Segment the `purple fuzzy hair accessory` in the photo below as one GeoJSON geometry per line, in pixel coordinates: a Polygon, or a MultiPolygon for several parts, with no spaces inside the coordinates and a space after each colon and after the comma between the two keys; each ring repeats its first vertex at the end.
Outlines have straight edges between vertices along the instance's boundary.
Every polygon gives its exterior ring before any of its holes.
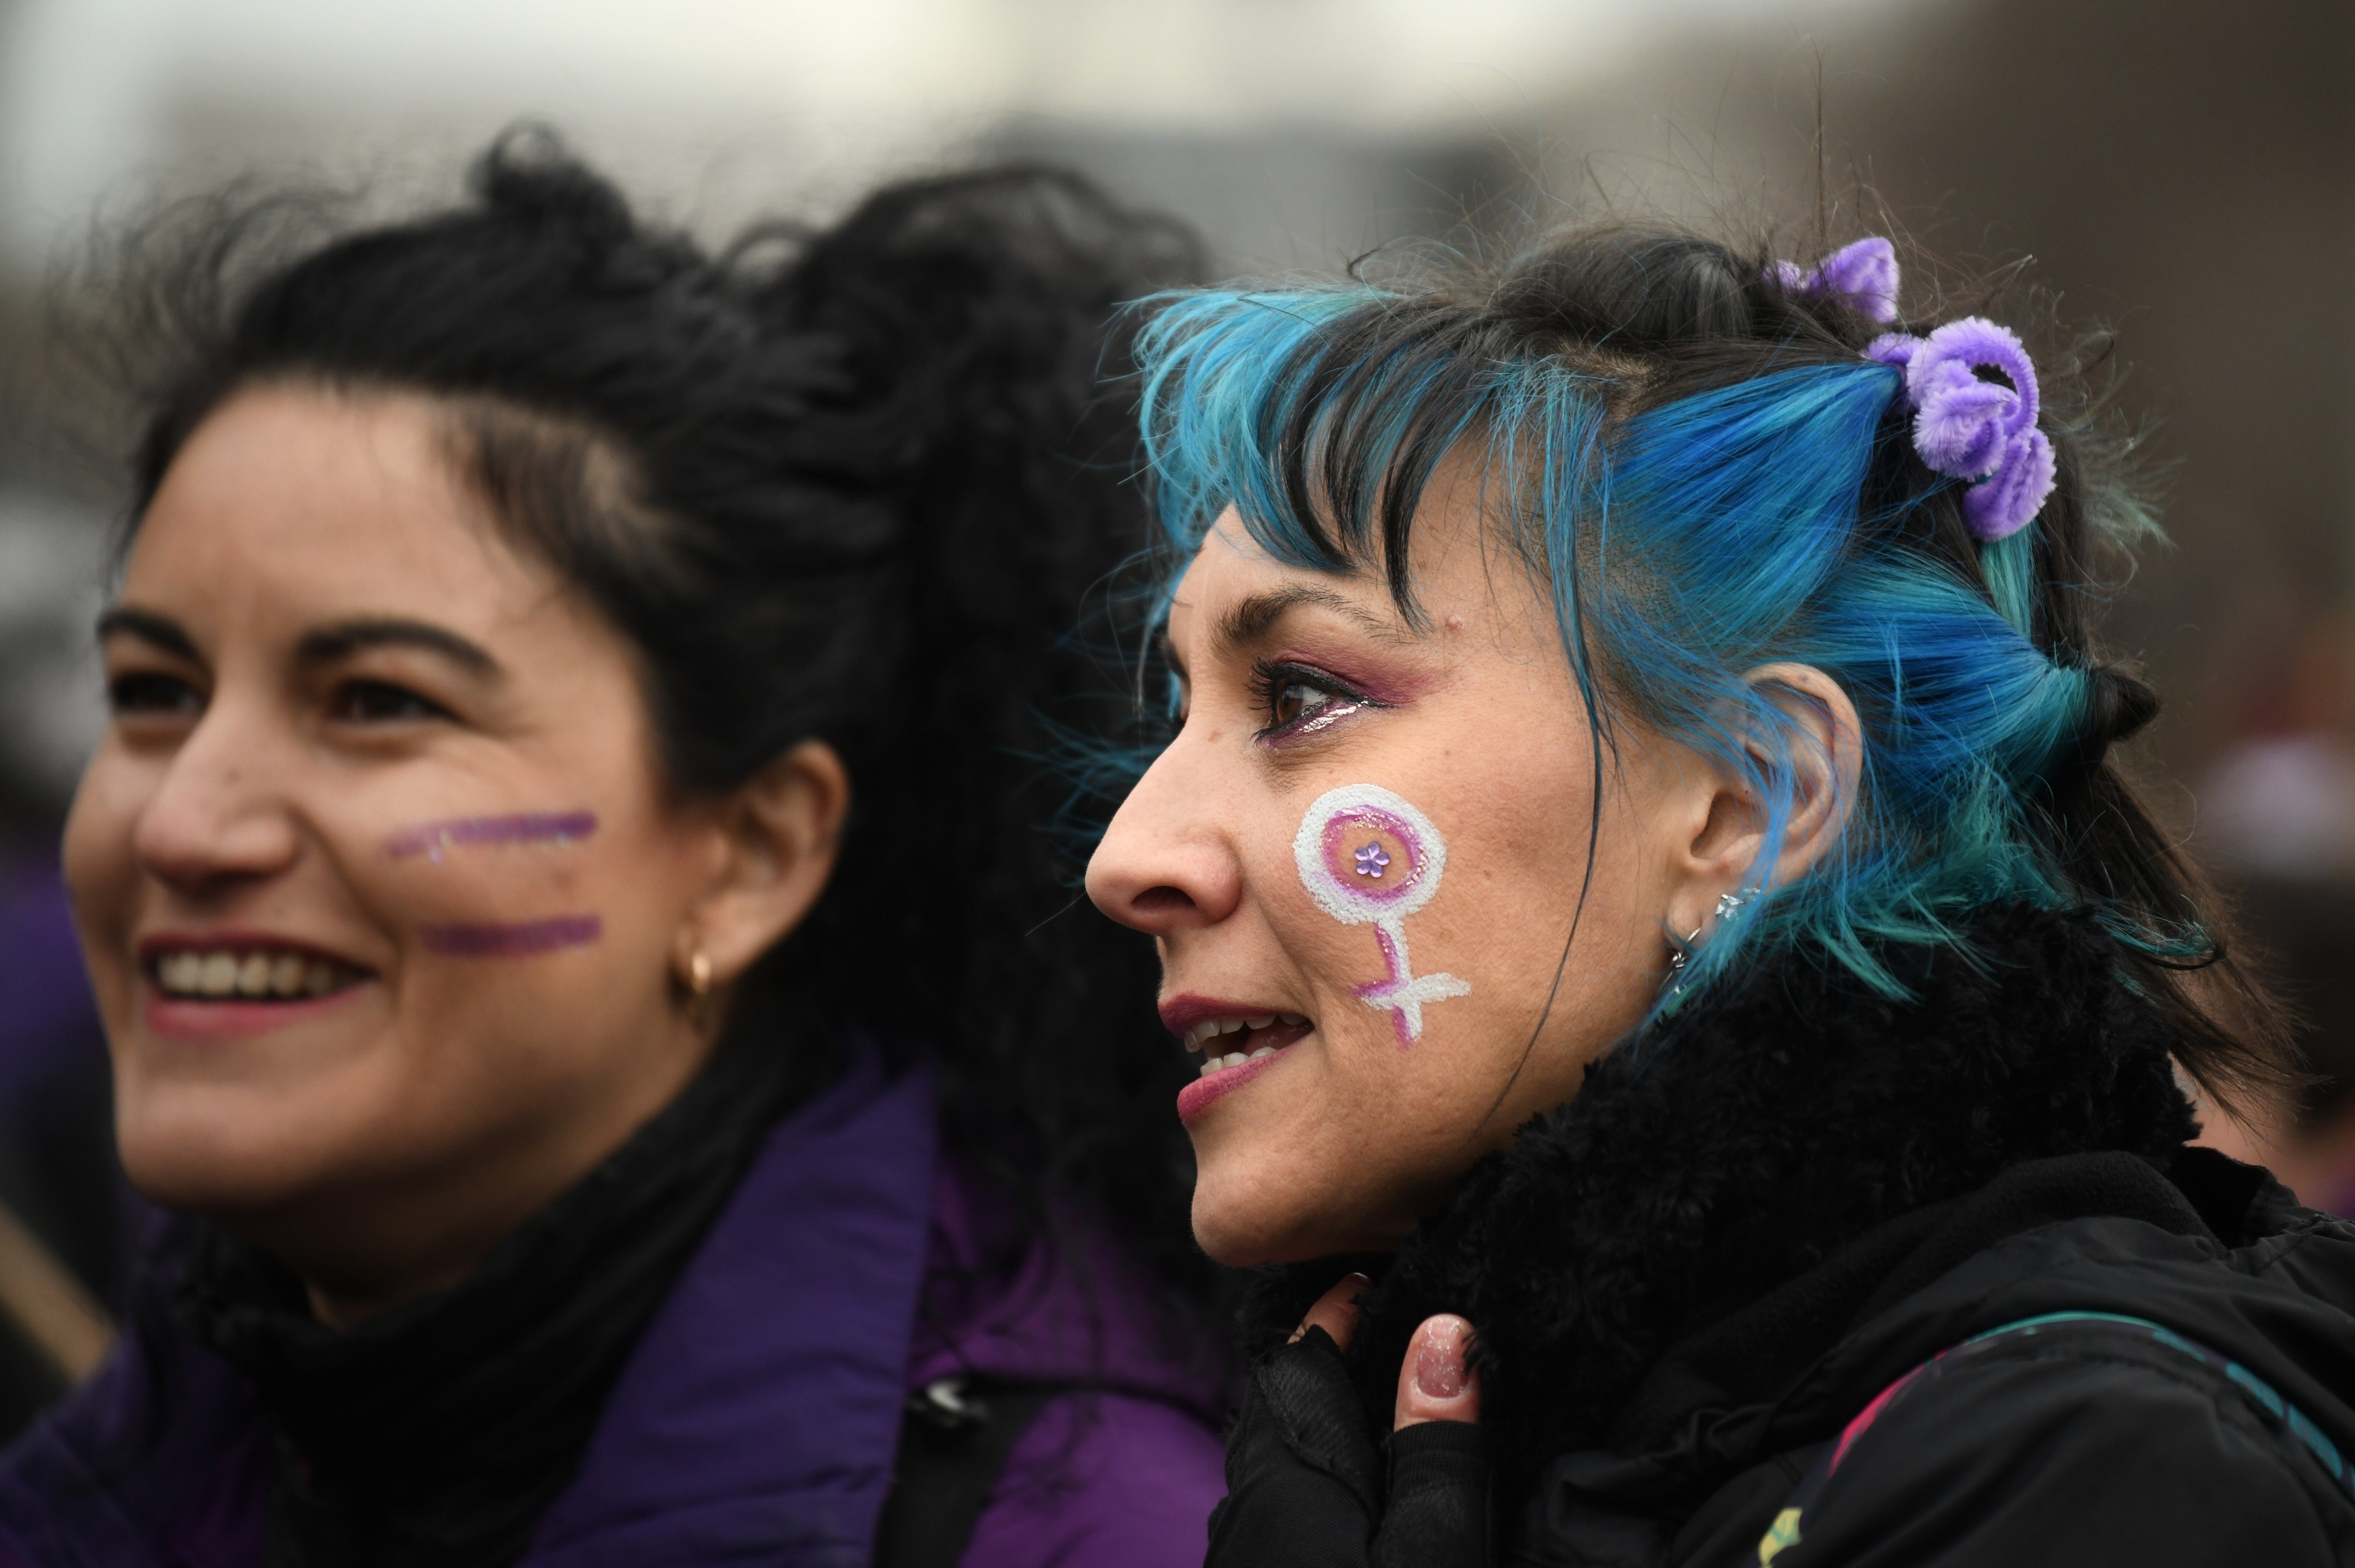
{"type": "Polygon", "coordinates": [[[1990,543],[2009,536],[2033,520],[2056,484],[2055,459],[2048,439],[2036,426],[2039,400],[2034,368],[2018,335],[1986,318],[1969,317],[1948,323],[1923,338],[1888,334],[1869,345],[1866,356],[1902,370],[1909,402],[1915,411],[1914,445],[1926,465],[1937,472],[1975,482],[1961,499],[1965,519],[1977,539],[1990,543]],[[1999,371],[2011,384],[1979,377],[1980,367],[1999,371]]]}
{"type": "Polygon", "coordinates": [[[1803,273],[1795,262],[1776,261],[1771,274],[1787,292],[1806,297],[1836,296],[1871,320],[1884,323],[1897,320],[1899,270],[1892,243],[1883,237],[1868,237],[1847,245],[1823,260],[1811,272],[1803,273]]]}

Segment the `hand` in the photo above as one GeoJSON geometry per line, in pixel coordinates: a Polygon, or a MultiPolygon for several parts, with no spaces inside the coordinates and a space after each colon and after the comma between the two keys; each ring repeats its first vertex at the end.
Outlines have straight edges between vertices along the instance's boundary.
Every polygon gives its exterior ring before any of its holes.
{"type": "Polygon", "coordinates": [[[1260,1362],[1227,1449],[1228,1497],[1211,1515],[1209,1568],[1485,1568],[1489,1560],[1488,1474],[1478,1414],[1478,1372],[1465,1364],[1472,1325],[1453,1314],[1433,1317],[1418,1328],[1401,1367],[1386,1467],[1341,1358],[1356,1325],[1356,1298],[1369,1282],[1353,1274],[1317,1300],[1288,1343],[1260,1362]]]}

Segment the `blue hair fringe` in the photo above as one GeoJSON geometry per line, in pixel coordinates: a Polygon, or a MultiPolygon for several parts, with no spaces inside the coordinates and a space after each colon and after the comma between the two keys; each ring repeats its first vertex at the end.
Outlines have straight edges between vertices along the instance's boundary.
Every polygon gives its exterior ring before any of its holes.
{"type": "MultiPolygon", "coordinates": [[[[1610,421],[1604,381],[1561,357],[1468,364],[1454,354],[1394,355],[1390,363],[1343,364],[1333,330],[1353,313],[1395,309],[1394,298],[1363,285],[1279,294],[1207,291],[1160,298],[1139,336],[1146,454],[1171,557],[1179,567],[1231,504],[1257,545],[1288,565],[1327,572],[1367,567],[1379,557],[1373,504],[1412,442],[1485,452],[1487,511],[1544,579],[1602,758],[1616,710],[1712,759],[1766,805],[1766,841],[1747,885],[1764,889],[1691,954],[1668,1010],[1703,991],[1744,952],[1809,947],[1888,996],[1904,990],[1875,955],[1889,943],[1955,945],[1962,916],[1998,901],[2056,908],[2083,902],[2033,831],[2034,789],[2082,726],[2088,677],[2051,659],[2030,641],[2035,526],[1983,549],[1984,592],[1928,556],[1895,546],[1903,519],[1864,515],[1863,491],[1902,381],[1897,370],[1869,361],[1779,370],[1610,421]],[[1766,887],[1792,813],[1790,752],[1804,732],[1746,673],[1781,661],[1815,666],[1855,702],[1865,736],[1863,780],[1840,842],[1804,876],[1766,887]],[[1318,470],[1324,455],[1276,450],[1303,410],[1321,448],[1358,454],[1351,505],[1305,517],[1281,476],[1318,470]],[[1428,429],[1430,392],[1443,376],[1455,383],[1455,424],[1428,429]]],[[[2117,930],[2118,938],[2165,958],[2193,952],[2205,937],[2117,930]]],[[[1166,617],[1173,570],[1153,612],[1166,617]]]]}

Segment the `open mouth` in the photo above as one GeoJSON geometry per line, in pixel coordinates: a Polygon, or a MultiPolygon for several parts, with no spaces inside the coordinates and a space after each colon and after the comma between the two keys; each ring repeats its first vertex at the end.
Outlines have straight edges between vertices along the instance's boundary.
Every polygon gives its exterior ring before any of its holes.
{"type": "Polygon", "coordinates": [[[1272,1054],[1297,1042],[1310,1031],[1310,1022],[1298,1013],[1277,1013],[1200,1018],[1186,1030],[1183,1038],[1186,1050],[1203,1052],[1206,1057],[1199,1075],[1204,1077],[1272,1054]]]}
{"type": "Polygon", "coordinates": [[[368,978],[366,971],[320,954],[282,945],[241,943],[215,946],[157,944],[143,955],[145,972],[163,996],[179,1001],[297,1001],[328,997],[368,978]]]}

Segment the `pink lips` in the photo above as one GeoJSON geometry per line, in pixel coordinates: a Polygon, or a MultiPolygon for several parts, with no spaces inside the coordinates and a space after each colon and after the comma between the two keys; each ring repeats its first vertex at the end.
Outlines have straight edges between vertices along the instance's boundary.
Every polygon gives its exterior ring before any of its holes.
{"type": "Polygon", "coordinates": [[[144,1011],[145,1024],[157,1035],[178,1040],[216,1040],[253,1036],[315,1017],[353,1001],[361,989],[357,983],[320,997],[267,1002],[184,999],[150,991],[144,1011]]]}
{"type": "Polygon", "coordinates": [[[1240,1065],[1222,1069],[1188,1083],[1179,1092],[1176,1107],[1182,1122],[1190,1127],[1212,1104],[1241,1088],[1282,1059],[1284,1053],[1281,1048],[1273,1054],[1249,1059],[1240,1065]]]}
{"type": "MultiPolygon", "coordinates": [[[[1177,1107],[1182,1122],[1189,1124],[1214,1102],[1247,1084],[1314,1028],[1302,1023],[1256,1032],[1252,1038],[1273,1044],[1276,1054],[1251,1058],[1239,1066],[1220,1069],[1189,1082],[1179,1093],[1177,1107]]],[[[1166,1028],[1180,1038],[1204,1019],[1235,1019],[1284,1014],[1286,1009],[1251,1001],[1181,993],[1163,1001],[1158,1010],[1166,1028]]]]}

